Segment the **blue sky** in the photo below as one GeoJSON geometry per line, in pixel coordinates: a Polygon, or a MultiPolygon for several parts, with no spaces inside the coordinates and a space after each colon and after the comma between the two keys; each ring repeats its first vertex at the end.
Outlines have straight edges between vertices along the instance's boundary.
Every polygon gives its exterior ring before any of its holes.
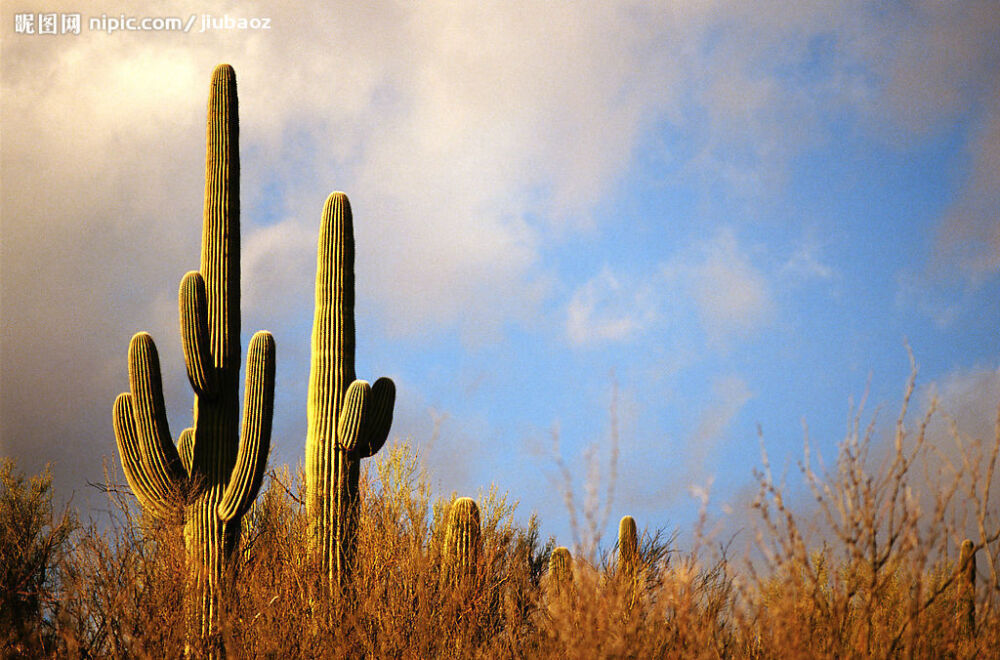
{"type": "Polygon", "coordinates": [[[127,384],[124,353],[132,333],[149,329],[160,344],[171,425],[178,432],[191,408],[176,331],[176,282],[197,263],[203,167],[205,97],[213,65],[229,61],[238,71],[241,113],[244,330],[270,329],[279,346],[273,464],[302,462],[316,239],[323,199],[337,188],[352,198],[357,238],[358,377],[392,376],[400,387],[393,436],[408,439],[424,458],[439,493],[471,494],[493,482],[542,518],[543,533],[572,540],[551,449],[554,429],[582,500],[588,447],[607,470],[614,398],[620,454],[610,524],[627,512],[649,528],[691,525],[699,507],[690,492],[710,485],[712,513],[740,518],[759,458],[758,424],[774,464],[795,468],[807,423],[812,444],[831,457],[846,430],[851,406],[869,389],[868,405],[894,420],[909,371],[906,341],[920,364],[917,404],[936,394],[968,434],[989,434],[1000,395],[1000,224],[1000,12],[994,2],[436,3],[333,3],[289,10],[260,3],[130,3],[128,16],[268,18],[269,30],[105,33],[89,30],[88,17],[121,15],[119,6],[87,7],[80,35],[18,35],[14,14],[84,11],[61,3],[6,2],[3,20],[2,448],[32,470],[50,460],[60,488],[90,502],[85,483],[102,479],[101,457],[115,458],[110,403],[127,384]]]}

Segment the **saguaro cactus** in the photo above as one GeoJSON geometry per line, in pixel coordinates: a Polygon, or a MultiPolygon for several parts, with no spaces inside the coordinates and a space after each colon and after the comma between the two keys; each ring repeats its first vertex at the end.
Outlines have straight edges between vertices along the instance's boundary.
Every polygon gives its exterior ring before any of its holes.
{"type": "Polygon", "coordinates": [[[627,515],[621,519],[619,527],[618,556],[618,569],[625,575],[631,577],[635,575],[638,563],[637,528],[634,520],[631,516],[627,515]]]}
{"type": "Polygon", "coordinates": [[[354,269],[354,243],[352,215],[348,197],[336,191],[327,198],[323,212],[318,246],[315,313],[312,337],[312,356],[308,396],[308,432],[306,446],[307,511],[312,525],[312,542],[328,584],[344,586],[352,563],[356,538],[360,460],[372,456],[384,445],[391,425],[396,386],[387,378],[380,378],[372,385],[355,378],[354,269]]]}
{"type": "Polygon", "coordinates": [[[480,514],[475,501],[467,497],[456,499],[450,509],[443,550],[445,574],[451,581],[456,582],[475,572],[480,552],[480,514]]]}
{"type": "Polygon", "coordinates": [[[975,546],[971,540],[967,539],[962,542],[958,567],[958,608],[957,615],[959,628],[964,636],[973,636],[975,629],[975,587],[976,575],[975,546]]]}
{"type": "Polygon", "coordinates": [[[193,597],[199,634],[207,639],[218,633],[219,593],[225,565],[234,552],[239,537],[241,519],[256,497],[263,477],[269,447],[273,404],[275,345],[270,332],[256,332],[249,345],[241,435],[239,414],[240,326],[240,267],[238,114],[235,72],[229,65],[219,65],[213,73],[208,108],[205,200],[200,270],[188,272],[181,281],[179,293],[180,329],[188,377],[195,393],[193,426],[182,432],[176,447],[172,442],[163,399],[159,360],[152,336],[141,331],[132,338],[128,354],[130,392],[119,394],[114,405],[114,429],[126,478],[143,507],[156,518],[183,520],[185,543],[193,577],[193,597]]]}
{"type": "Polygon", "coordinates": [[[573,574],[572,557],[568,548],[560,546],[552,551],[549,563],[549,579],[554,588],[559,592],[565,591],[573,582],[573,574]]]}

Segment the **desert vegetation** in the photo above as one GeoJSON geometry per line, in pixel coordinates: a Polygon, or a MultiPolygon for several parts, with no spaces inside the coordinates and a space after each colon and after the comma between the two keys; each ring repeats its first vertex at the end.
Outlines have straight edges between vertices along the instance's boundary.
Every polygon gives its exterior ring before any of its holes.
{"type": "Polygon", "coordinates": [[[137,333],[129,346],[129,390],[114,401],[113,418],[124,482],[108,473],[103,488],[113,505],[110,518],[80,522],[73,510],[55,511],[48,474],[27,478],[6,458],[0,470],[0,651],[6,657],[278,657],[282,658],[651,657],[763,658],[991,657],[1000,645],[1000,519],[996,518],[996,465],[1000,448],[1000,416],[993,437],[967,438],[951,423],[947,449],[927,433],[933,421],[953,422],[931,402],[914,423],[910,408],[917,369],[907,384],[894,433],[884,437],[858,410],[830,469],[813,459],[807,436],[799,489],[774,479],[763,443],[756,495],[743,513],[755,516],[753,527],[726,539],[705,512],[683,545],[676,530],[643,528],[630,514],[620,519],[618,541],[609,548],[599,543],[615,484],[588,483],[584,530],[579,526],[571,488],[564,488],[573,540],[540,538],[538,518],[520,516],[513,496],[490,486],[475,497],[433,493],[415,446],[398,441],[388,445],[396,389],[383,377],[371,384],[355,378],[353,217],[346,195],[330,194],[321,219],[304,466],[268,468],[276,347],[269,332],[256,333],[248,348],[243,424],[239,424],[239,157],[235,73],[224,64],[215,70],[209,102],[205,208],[201,268],[184,276],[179,290],[180,325],[189,382],[195,392],[194,424],[174,442],[167,427],[156,347],[148,333],[137,333]],[[609,493],[601,514],[597,494],[603,484],[609,493]]]}
{"type": "MultiPolygon", "coordinates": [[[[901,426],[896,451],[875,461],[871,434],[847,435],[832,472],[817,475],[803,462],[803,474],[816,490],[814,500],[792,502],[763,466],[758,475],[757,518],[749,550],[735,552],[736,541],[715,538],[704,524],[685,548],[664,530],[633,531],[636,520],[623,519],[618,543],[591,554],[539,539],[537,518],[519,519],[514,501],[493,489],[472,498],[433,494],[417,453],[407,443],[392,443],[359,472],[355,545],[350,570],[331,593],[323,558],[312,550],[304,473],[273,469],[246,520],[239,551],[227,568],[219,622],[222,652],[231,657],[708,657],[713,658],[990,657],[1000,642],[997,575],[998,523],[987,508],[1000,439],[954,438],[964,446],[963,462],[936,483],[913,479],[911,473],[941,459],[925,441],[922,424],[912,432],[901,426]],[[982,534],[962,539],[968,524],[982,534]]],[[[125,486],[110,485],[107,493],[116,506],[109,522],[82,525],[70,513],[53,511],[47,477],[23,478],[11,461],[4,461],[0,522],[2,529],[4,655],[14,657],[177,657],[187,652],[184,573],[188,557],[175,523],[145,513],[125,486]]]]}

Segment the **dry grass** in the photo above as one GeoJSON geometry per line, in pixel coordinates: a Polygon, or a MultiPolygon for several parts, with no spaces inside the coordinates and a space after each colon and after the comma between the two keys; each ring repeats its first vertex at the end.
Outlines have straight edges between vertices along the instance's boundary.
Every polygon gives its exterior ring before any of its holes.
{"type": "MultiPolygon", "coordinates": [[[[339,596],[328,598],[307,551],[301,475],[273,472],[244,529],[242,551],[233,571],[223,622],[225,648],[230,657],[470,658],[485,657],[572,658],[967,658],[994,657],[1000,645],[997,562],[1000,525],[994,509],[1000,422],[993,438],[963,438],[951,424],[953,451],[944,452],[927,438],[934,405],[909,429],[907,425],[912,379],[888,451],[878,454],[874,424],[862,429],[860,409],[831,469],[814,464],[807,441],[801,476],[813,494],[812,506],[791,505],[784,486],[773,479],[765,452],[758,478],[756,546],[746,557],[734,558],[702,534],[693,551],[681,552],[670,535],[643,533],[637,572],[617,571],[614,549],[574,548],[572,583],[559,589],[546,573],[554,541],[539,542],[537,520],[518,525],[507,497],[493,490],[479,496],[483,543],[476,571],[456,583],[442,578],[441,558],[448,508],[457,496],[434,498],[412,449],[398,444],[383,451],[363,477],[357,556],[351,583],[339,596]],[[967,591],[956,549],[967,535],[974,544],[979,575],[974,592],[967,591]]],[[[34,583],[45,597],[20,614],[19,633],[9,635],[2,652],[5,656],[112,657],[178,657],[184,654],[184,550],[177,530],[152,525],[139,515],[125,494],[111,493],[120,506],[112,524],[101,531],[91,525],[68,536],[41,496],[34,498],[51,522],[33,528],[48,553],[42,560],[50,572],[34,583]]],[[[12,466],[5,474],[4,502],[28,487],[13,478],[12,466]]],[[[14,517],[9,506],[0,521],[8,530],[14,517]]],[[[5,544],[5,563],[13,556],[5,544]]]]}

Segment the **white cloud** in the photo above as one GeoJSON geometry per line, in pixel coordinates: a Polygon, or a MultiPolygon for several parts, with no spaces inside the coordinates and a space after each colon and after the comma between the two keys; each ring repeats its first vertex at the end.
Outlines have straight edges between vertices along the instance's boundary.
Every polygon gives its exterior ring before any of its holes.
{"type": "Polygon", "coordinates": [[[744,379],[737,375],[729,375],[718,379],[712,386],[713,399],[710,405],[701,413],[697,427],[691,439],[695,446],[709,446],[718,441],[729,427],[734,417],[752,397],[752,393],[744,379]]]}
{"type": "MultiPolygon", "coordinates": [[[[1000,369],[988,366],[955,368],[920,389],[906,421],[909,443],[913,442],[931,400],[936,398],[937,410],[926,430],[926,450],[917,468],[910,471],[909,479],[925,512],[934,511],[939,495],[958,480],[959,486],[955,498],[950,502],[947,517],[957,535],[978,538],[979,534],[975,519],[976,499],[982,497],[990,454],[996,440],[998,407],[1000,403],[1000,369]]],[[[995,511],[1000,504],[1000,494],[995,487],[995,474],[987,510],[995,511]]],[[[891,452],[893,444],[887,441],[876,448],[876,459],[891,452]]]]}
{"type": "Polygon", "coordinates": [[[821,247],[815,240],[810,238],[798,244],[789,258],[781,267],[781,272],[783,276],[791,278],[800,282],[811,279],[830,280],[835,274],[834,268],[824,261],[821,252],[821,247]]]}
{"type": "Polygon", "coordinates": [[[905,12],[876,15],[868,25],[854,25],[852,31],[853,40],[850,44],[881,88],[879,97],[871,108],[877,115],[872,118],[898,125],[908,135],[925,133],[941,126],[943,122],[968,111],[972,103],[996,95],[996,68],[1000,60],[1000,52],[996,47],[1000,16],[1000,6],[990,0],[968,1],[958,13],[951,6],[930,0],[913,3],[905,12]]]}
{"type": "Polygon", "coordinates": [[[936,267],[947,273],[957,266],[958,270],[975,282],[1000,271],[1000,95],[993,102],[978,131],[974,131],[972,140],[968,146],[971,163],[971,176],[946,212],[938,228],[936,239],[936,267]]]}
{"type": "Polygon", "coordinates": [[[295,219],[287,219],[278,223],[249,232],[243,240],[241,251],[242,298],[241,303],[243,315],[257,315],[263,318],[287,315],[313,307],[314,297],[319,220],[311,230],[295,219]]]}
{"type": "MultiPolygon", "coordinates": [[[[716,450],[728,440],[735,419],[754,395],[743,376],[736,374],[717,376],[712,384],[710,397],[697,413],[697,421],[678,450],[678,456],[681,460],[672,468],[677,471],[672,481],[678,480],[687,485],[696,485],[712,478],[711,467],[716,450]]],[[[671,488],[665,491],[658,489],[658,494],[664,497],[676,497],[676,489],[671,488]]]]}
{"type": "MultiPolygon", "coordinates": [[[[992,367],[980,366],[952,370],[924,388],[921,394],[924,409],[931,398],[937,396],[939,409],[954,421],[956,430],[965,438],[991,441],[995,436],[998,408],[1000,404],[1000,370],[992,367]]],[[[930,430],[938,445],[943,447],[952,442],[946,437],[951,434],[940,421],[930,430]]]]}
{"type": "Polygon", "coordinates": [[[629,340],[650,326],[656,318],[656,302],[650,287],[622,281],[606,266],[601,272],[578,288],[568,304],[566,329],[570,342],[576,346],[629,340]]]}
{"type": "Polygon", "coordinates": [[[713,239],[702,246],[702,258],[692,266],[687,274],[689,289],[698,307],[700,317],[711,339],[718,341],[734,335],[744,336],[769,323],[774,311],[774,305],[767,278],[754,262],[752,256],[745,247],[740,245],[732,229],[723,229],[713,239]]]}

